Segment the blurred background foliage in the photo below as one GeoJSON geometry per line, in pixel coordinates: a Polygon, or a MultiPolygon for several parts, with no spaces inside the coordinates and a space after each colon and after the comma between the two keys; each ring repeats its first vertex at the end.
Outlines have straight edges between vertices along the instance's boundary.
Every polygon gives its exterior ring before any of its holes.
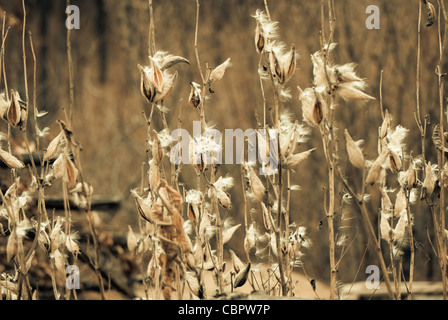
{"type": "MultiPolygon", "coordinates": [[[[83,149],[82,156],[84,176],[94,186],[96,194],[121,197],[122,209],[107,219],[109,229],[115,232],[126,232],[126,226],[136,224],[138,216],[130,193],[131,189],[139,187],[142,173],[142,165],[146,158],[146,124],[142,115],[143,110],[148,116],[150,107],[139,91],[140,75],[136,64],[147,64],[149,13],[147,0],[120,1],[116,0],[73,0],[71,4],[79,5],[81,16],[81,29],[72,31],[72,50],[75,72],[75,105],[74,132],[83,149]]],[[[383,103],[393,117],[393,126],[400,124],[411,130],[406,141],[409,150],[417,157],[421,149],[419,133],[415,123],[418,1],[343,0],[336,3],[335,61],[339,64],[356,62],[359,76],[366,78],[369,86],[366,92],[378,100],[366,103],[345,103],[338,106],[337,118],[341,155],[348,178],[360,186],[360,172],[346,161],[342,129],[347,128],[355,139],[364,139],[367,157],[373,160],[377,155],[377,132],[382,120],[379,106],[380,76],[383,71],[383,103]],[[367,5],[380,7],[380,30],[368,30],[365,25],[367,5]]],[[[233,65],[217,85],[206,108],[206,116],[219,130],[257,128],[257,118],[262,116],[263,104],[258,73],[259,58],[254,46],[255,10],[264,8],[264,0],[200,0],[199,51],[202,63],[214,67],[231,57],[233,65]]],[[[37,59],[37,101],[39,110],[46,110],[50,113],[41,119],[41,126],[50,126],[50,134],[43,141],[44,146],[58,133],[59,128],[55,121],[63,117],[63,110],[69,106],[68,73],[66,50],[65,1],[43,0],[27,0],[28,19],[27,27],[32,33],[37,59]]],[[[183,127],[191,132],[192,120],[198,120],[198,114],[187,105],[190,81],[201,82],[194,54],[194,41],[196,2],[192,0],[154,0],[156,49],[189,58],[191,65],[182,64],[175,67],[179,74],[175,87],[166,101],[170,128],[176,128],[180,114],[183,127]]],[[[318,131],[314,129],[309,140],[301,149],[318,148],[292,177],[292,184],[301,185],[301,191],[294,191],[291,206],[291,220],[307,228],[313,243],[303,259],[305,268],[310,276],[325,279],[329,278],[328,239],[324,207],[327,170],[318,131]]],[[[282,0],[269,2],[271,18],[279,22],[281,39],[287,46],[294,44],[300,56],[297,71],[289,84],[293,98],[281,106],[292,114],[293,119],[303,120],[296,87],[306,88],[312,84],[312,67],[309,55],[320,49],[319,33],[321,28],[320,1],[282,0]]],[[[365,253],[368,240],[355,205],[348,206],[340,204],[338,215],[344,210],[345,218],[338,233],[347,233],[354,241],[339,267],[339,279],[345,282],[365,279],[365,265],[377,263],[373,252],[365,253]]],[[[422,115],[430,115],[429,133],[438,121],[438,89],[435,69],[438,62],[437,24],[429,28],[422,27],[421,94],[422,115]]],[[[0,0],[0,6],[7,14],[7,25],[11,25],[6,44],[6,71],[9,87],[17,88],[24,96],[21,38],[22,1],[0,0]]],[[[415,280],[437,280],[440,274],[425,229],[432,229],[429,208],[419,201],[411,210],[415,216],[416,260],[415,280]]],[[[243,220],[242,192],[239,165],[221,165],[219,173],[235,177],[235,186],[231,191],[234,207],[223,215],[239,222],[243,220]]],[[[377,190],[372,188],[370,204],[372,221],[376,221],[380,204],[377,190]]],[[[241,251],[244,231],[241,227],[228,246],[241,251]]],[[[186,189],[195,188],[195,179],[187,171],[179,177],[186,189]]],[[[427,141],[427,159],[437,162],[437,156],[428,134],[427,141]]],[[[154,128],[163,129],[160,115],[154,115],[154,128]]],[[[33,76],[30,66],[28,80],[31,88],[33,76]]],[[[32,57],[28,49],[28,63],[32,67],[32,57]]],[[[338,184],[338,195],[342,198],[342,186],[338,184]]],[[[267,91],[268,108],[273,103],[267,91]]],[[[391,187],[396,186],[396,181],[390,181],[391,187]]],[[[6,130],[3,122],[0,130],[6,130]]]]}

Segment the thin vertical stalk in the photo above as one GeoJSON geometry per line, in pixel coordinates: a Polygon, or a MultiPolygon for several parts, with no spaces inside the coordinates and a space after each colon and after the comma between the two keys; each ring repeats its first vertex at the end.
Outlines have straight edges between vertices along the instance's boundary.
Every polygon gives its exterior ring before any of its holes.
{"type": "MultiPolygon", "coordinates": [[[[446,250],[446,238],[444,234],[445,226],[445,216],[446,212],[445,203],[445,188],[444,183],[440,183],[440,203],[439,220],[440,222],[439,227],[435,230],[440,244],[438,257],[439,255],[440,266],[442,275],[443,295],[445,301],[447,298],[447,276],[446,269],[447,263],[446,259],[447,255],[446,250]]],[[[439,61],[437,69],[439,96],[439,113],[440,119],[439,123],[442,136],[444,132],[444,97],[443,64],[444,48],[445,41],[442,41],[441,24],[441,17],[442,5],[440,0],[439,0],[438,23],[439,54],[439,61]]],[[[445,146],[445,139],[441,138],[442,150],[439,154],[439,168],[443,175],[443,173],[445,162],[445,156],[443,151],[445,146]]],[[[447,23],[445,20],[445,27],[447,23]]]]}
{"type": "MultiPolygon", "coordinates": [[[[69,108],[69,113],[66,119],[68,123],[70,128],[72,129],[73,123],[73,112],[75,101],[74,92],[73,65],[71,49],[71,32],[70,28],[67,28],[66,49],[67,47],[67,58],[69,74],[69,95],[70,99],[69,108]]],[[[66,6],[69,7],[70,5],[70,0],[66,0],[66,6]]]]}

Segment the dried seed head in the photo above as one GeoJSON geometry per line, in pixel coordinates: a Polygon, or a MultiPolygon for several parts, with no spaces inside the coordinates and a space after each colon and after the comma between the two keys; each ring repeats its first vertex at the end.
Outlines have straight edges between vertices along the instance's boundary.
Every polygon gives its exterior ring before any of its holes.
{"type": "Polygon", "coordinates": [[[354,166],[360,169],[363,169],[365,165],[365,161],[363,153],[361,149],[358,144],[354,142],[347,129],[345,129],[344,132],[346,139],[346,147],[349,159],[353,166],[354,166]]]}

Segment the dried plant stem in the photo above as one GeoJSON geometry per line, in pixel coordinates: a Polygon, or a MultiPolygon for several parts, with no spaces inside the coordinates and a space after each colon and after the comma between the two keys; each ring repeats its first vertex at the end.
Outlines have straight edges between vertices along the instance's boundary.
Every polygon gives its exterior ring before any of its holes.
{"type": "Polygon", "coordinates": [[[148,51],[150,56],[153,56],[156,51],[155,40],[155,33],[154,20],[152,0],[148,0],[149,10],[150,19],[149,32],[148,47],[148,51]]]}
{"type": "Polygon", "coordinates": [[[414,277],[415,259],[415,251],[414,238],[411,220],[410,207],[409,196],[410,198],[410,190],[408,190],[406,198],[407,204],[407,210],[408,228],[410,244],[410,269],[409,274],[408,295],[408,300],[412,300],[412,290],[414,277]]]}
{"type": "Polygon", "coordinates": [[[376,237],[376,233],[369,218],[370,216],[367,208],[366,208],[364,200],[358,196],[353,188],[349,183],[345,177],[340,166],[336,164],[336,169],[341,180],[345,187],[349,193],[356,201],[358,208],[360,209],[363,221],[370,240],[370,245],[373,245],[376,254],[378,259],[381,271],[383,273],[389,298],[393,299],[394,297],[390,280],[388,276],[388,271],[382,254],[381,249],[380,243],[376,237]]]}
{"type": "MultiPolygon", "coordinates": [[[[439,228],[435,229],[436,234],[439,239],[439,252],[438,256],[442,275],[443,295],[445,301],[447,298],[447,257],[445,229],[445,217],[446,213],[445,200],[445,185],[442,181],[440,184],[440,206],[439,219],[440,223],[439,228]]],[[[443,60],[445,45],[445,39],[442,42],[441,23],[442,1],[439,0],[438,23],[439,53],[439,63],[436,69],[438,79],[439,97],[439,113],[440,119],[439,123],[441,132],[444,133],[444,111],[445,107],[444,98],[444,83],[443,79],[444,75],[443,70],[443,60]]],[[[439,154],[439,166],[442,176],[445,164],[445,156],[443,151],[440,151],[439,154]]],[[[445,25],[445,38],[446,34],[448,25],[445,12],[444,11],[445,25]]],[[[442,145],[442,150],[445,148],[445,139],[441,139],[442,145]]]]}
{"type": "MultiPolygon", "coordinates": [[[[70,128],[72,128],[73,122],[73,111],[75,102],[74,91],[74,82],[73,75],[74,77],[73,63],[71,49],[71,32],[70,28],[67,28],[66,49],[67,47],[67,59],[69,75],[69,95],[70,99],[69,108],[69,114],[65,116],[67,117],[66,119],[68,123],[70,128]]],[[[70,5],[70,0],[66,0],[66,6],[69,7],[70,5]]]]}

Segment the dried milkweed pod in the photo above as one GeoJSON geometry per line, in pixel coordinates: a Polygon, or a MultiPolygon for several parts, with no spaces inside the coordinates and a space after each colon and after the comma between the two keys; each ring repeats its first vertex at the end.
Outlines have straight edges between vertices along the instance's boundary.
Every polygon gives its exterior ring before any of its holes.
{"type": "Polygon", "coordinates": [[[390,115],[387,109],[386,108],[384,117],[380,130],[380,139],[384,139],[386,136],[388,132],[389,126],[390,128],[391,119],[390,115]]]}
{"type": "Polygon", "coordinates": [[[411,161],[410,165],[407,172],[407,185],[408,189],[411,189],[417,186],[417,170],[416,170],[414,162],[411,161]]]}
{"type": "Polygon", "coordinates": [[[59,178],[68,184],[69,187],[75,186],[78,173],[77,169],[72,161],[64,151],[58,158],[57,158],[53,164],[54,177],[57,179],[59,178]]]}
{"type": "Polygon", "coordinates": [[[257,21],[257,23],[255,31],[255,46],[258,53],[261,53],[263,50],[265,46],[266,40],[263,34],[263,31],[261,23],[257,21]]]}
{"type": "Polygon", "coordinates": [[[14,156],[0,148],[0,158],[9,168],[14,169],[21,169],[25,167],[25,165],[18,159],[14,156]]]}
{"type": "Polygon", "coordinates": [[[296,138],[297,132],[298,122],[296,121],[291,129],[290,129],[288,134],[284,136],[281,136],[281,145],[280,150],[283,157],[286,158],[291,154],[292,154],[296,146],[296,138]]]}
{"type": "Polygon", "coordinates": [[[402,211],[406,209],[407,207],[407,198],[405,192],[406,191],[402,188],[401,187],[398,193],[397,193],[395,202],[394,211],[394,215],[395,217],[399,217],[402,211]]]}
{"type": "Polygon", "coordinates": [[[150,188],[152,191],[157,189],[158,186],[160,181],[160,173],[158,165],[153,161],[151,161],[148,173],[149,177],[149,182],[150,188]]]}
{"type": "Polygon", "coordinates": [[[137,208],[140,215],[143,219],[149,222],[154,224],[155,223],[153,218],[151,214],[152,205],[153,204],[149,202],[140,197],[135,190],[131,190],[131,194],[134,198],[136,202],[137,208]]]}
{"type": "Polygon", "coordinates": [[[363,169],[365,165],[365,161],[363,153],[360,147],[359,148],[359,144],[354,142],[347,129],[345,129],[344,132],[346,139],[346,147],[349,159],[353,166],[354,166],[360,169],[363,169]]]}
{"type": "Polygon", "coordinates": [[[381,215],[380,227],[381,235],[386,241],[391,242],[392,240],[392,232],[393,232],[387,219],[384,215],[381,215]]]}
{"type": "Polygon", "coordinates": [[[128,225],[127,244],[128,248],[130,252],[134,253],[137,247],[138,243],[137,237],[133,231],[132,227],[129,225],[128,225]]]}
{"type": "Polygon", "coordinates": [[[81,251],[80,250],[79,245],[77,241],[78,235],[73,233],[65,237],[65,245],[68,251],[76,255],[77,254],[81,251]]]}
{"type": "Polygon", "coordinates": [[[227,228],[226,227],[223,231],[223,244],[227,243],[231,239],[233,235],[236,231],[241,225],[242,224],[237,224],[237,225],[227,228]]]}
{"type": "Polygon", "coordinates": [[[288,157],[285,162],[285,168],[288,169],[296,169],[304,160],[308,159],[312,152],[313,152],[317,149],[314,148],[307,151],[302,152],[288,157]]]}
{"type": "Polygon", "coordinates": [[[179,63],[185,63],[189,65],[190,65],[190,61],[185,58],[180,56],[169,55],[165,57],[164,57],[162,62],[161,63],[160,69],[162,72],[170,68],[179,63]]]}
{"type": "Polygon", "coordinates": [[[11,89],[11,97],[10,104],[9,106],[6,114],[8,122],[13,126],[16,127],[24,120],[22,116],[22,108],[26,109],[26,104],[22,101],[18,92],[11,89]]]}
{"type": "Polygon", "coordinates": [[[157,89],[154,83],[151,79],[151,75],[150,68],[146,66],[144,67],[139,64],[138,63],[138,67],[139,69],[141,74],[141,78],[140,89],[142,94],[149,102],[153,102],[157,92],[157,89]]]}
{"type": "Polygon", "coordinates": [[[0,118],[7,120],[7,112],[10,104],[6,97],[5,93],[1,93],[3,94],[0,94],[0,118]]]}
{"type": "Polygon", "coordinates": [[[197,108],[198,108],[201,103],[202,100],[201,93],[200,85],[195,82],[191,82],[190,85],[191,85],[191,89],[188,102],[190,106],[196,109],[197,108]]]}
{"type": "Polygon", "coordinates": [[[232,264],[233,268],[236,273],[240,272],[241,270],[245,268],[245,265],[241,260],[236,254],[233,250],[229,249],[230,255],[231,253],[232,264]]]}
{"type": "Polygon", "coordinates": [[[249,181],[251,188],[252,192],[255,196],[258,201],[263,202],[265,198],[266,194],[266,190],[263,184],[260,179],[256,174],[252,167],[248,164],[246,169],[248,172],[249,177],[249,181]]]}
{"type": "Polygon", "coordinates": [[[50,143],[47,148],[44,155],[43,160],[44,161],[48,161],[53,158],[57,155],[58,149],[62,139],[64,137],[64,133],[62,130],[50,143]]]}
{"type": "Polygon", "coordinates": [[[393,239],[394,241],[398,241],[402,239],[405,235],[406,231],[406,227],[408,223],[407,218],[407,214],[406,209],[400,213],[398,222],[397,223],[394,229],[393,234],[393,239]]]}
{"type": "Polygon", "coordinates": [[[153,130],[152,149],[152,154],[153,160],[157,166],[158,165],[161,163],[161,162],[164,156],[164,153],[161,142],[156,131],[154,130],[153,130]]]}
{"type": "Polygon", "coordinates": [[[199,282],[197,278],[198,277],[193,276],[190,272],[186,272],[185,276],[187,285],[191,293],[195,296],[201,299],[202,299],[204,294],[204,290],[202,286],[199,282]]]}
{"type": "Polygon", "coordinates": [[[323,105],[312,88],[308,88],[302,91],[300,88],[298,88],[300,93],[299,99],[301,100],[302,106],[302,112],[304,120],[311,125],[317,126],[321,123],[324,118],[324,110],[323,105]]]}
{"type": "Polygon", "coordinates": [[[231,199],[229,194],[223,191],[223,190],[212,185],[211,188],[212,192],[214,192],[220,206],[227,209],[231,209],[232,208],[232,204],[231,199]]]}
{"type": "Polygon", "coordinates": [[[283,78],[281,65],[279,59],[278,55],[274,49],[270,49],[269,52],[269,62],[271,74],[278,79],[282,79],[283,78]]]}
{"type": "Polygon", "coordinates": [[[379,155],[370,168],[365,181],[366,184],[370,184],[372,185],[380,180],[382,173],[383,168],[382,167],[387,159],[388,155],[388,151],[386,150],[379,155]]]}
{"type": "Polygon", "coordinates": [[[8,241],[6,247],[7,258],[7,262],[11,261],[16,256],[18,249],[18,238],[16,230],[16,228],[13,228],[8,239],[8,241]]]}
{"type": "Polygon", "coordinates": [[[275,224],[273,219],[265,204],[262,201],[261,206],[262,204],[262,209],[263,221],[265,228],[270,232],[274,232],[275,230],[275,224]]]}
{"type": "Polygon", "coordinates": [[[399,155],[395,152],[391,150],[390,149],[389,156],[389,167],[391,170],[391,171],[395,173],[396,172],[401,171],[402,165],[402,161],[399,155]]]}
{"type": "Polygon", "coordinates": [[[246,282],[248,278],[249,272],[251,267],[251,263],[249,262],[244,269],[240,270],[236,276],[235,279],[233,286],[235,288],[237,288],[243,286],[246,282]]]}
{"type": "Polygon", "coordinates": [[[435,173],[437,165],[432,165],[430,161],[426,166],[426,175],[422,185],[421,194],[420,198],[421,200],[430,198],[431,196],[434,192],[438,179],[436,172],[435,173]]]}
{"type": "Polygon", "coordinates": [[[165,99],[170,93],[174,87],[174,83],[178,76],[178,75],[177,71],[172,75],[165,75],[165,76],[160,92],[156,93],[155,101],[161,101],[165,99]]]}
{"type": "Polygon", "coordinates": [[[221,64],[211,71],[209,78],[208,85],[209,83],[209,90],[212,94],[214,92],[212,88],[212,83],[218,81],[222,79],[228,67],[229,68],[231,65],[231,58],[228,58],[226,61],[221,64]]]}
{"type": "Polygon", "coordinates": [[[295,72],[296,68],[296,62],[297,56],[294,45],[292,45],[289,52],[282,58],[282,79],[281,83],[284,84],[289,81],[295,72]]]}
{"type": "Polygon", "coordinates": [[[228,58],[227,60],[215,68],[211,73],[209,79],[210,77],[210,81],[217,81],[222,79],[227,69],[227,68],[231,66],[231,58],[228,58]]]}
{"type": "Polygon", "coordinates": [[[381,192],[381,210],[383,215],[388,216],[393,212],[394,206],[390,199],[390,198],[386,190],[382,189],[381,192]]]}

